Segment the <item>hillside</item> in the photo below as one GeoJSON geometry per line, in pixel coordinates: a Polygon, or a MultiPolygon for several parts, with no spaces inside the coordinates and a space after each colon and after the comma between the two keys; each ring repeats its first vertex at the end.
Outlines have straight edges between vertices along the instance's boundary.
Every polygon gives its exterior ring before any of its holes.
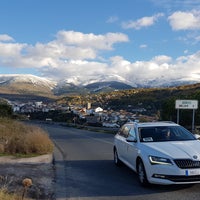
{"type": "MultiPolygon", "coordinates": [[[[138,88],[115,91],[100,93],[96,94],[84,95],[81,96],[83,102],[84,101],[97,102],[99,98],[105,106],[105,102],[110,105],[115,106],[121,105],[121,104],[125,106],[130,105],[136,106],[140,104],[141,100],[143,102],[147,101],[153,103],[159,102],[163,102],[168,99],[173,98],[186,98],[199,92],[200,92],[200,83],[198,84],[186,85],[182,86],[165,88],[144,88],[136,89],[138,88]]],[[[76,98],[78,97],[73,97],[76,98]]]]}
{"type": "Polygon", "coordinates": [[[43,97],[54,98],[54,94],[53,94],[52,90],[55,86],[55,83],[43,78],[38,77],[31,75],[1,75],[0,78],[0,95],[2,96],[6,95],[4,96],[12,95],[12,96],[16,95],[16,97],[23,96],[34,96],[43,97]]]}
{"type": "Polygon", "coordinates": [[[68,80],[64,80],[59,82],[51,81],[47,79],[31,75],[0,75],[0,95],[4,97],[4,95],[8,97],[8,94],[16,95],[16,97],[23,96],[29,96],[46,97],[55,99],[59,96],[68,95],[74,95],[76,94],[85,95],[89,93],[108,92],[109,91],[128,89],[132,88],[132,87],[126,84],[119,82],[115,81],[107,82],[97,82],[92,84],[86,85],[76,85],[68,80]]]}
{"type": "Polygon", "coordinates": [[[109,82],[98,82],[86,85],[85,88],[86,88],[91,91],[90,92],[94,93],[101,92],[110,92],[116,90],[123,90],[132,89],[133,87],[124,83],[119,82],[115,81],[111,81],[109,82]]]}
{"type": "MultiPolygon", "coordinates": [[[[17,100],[21,102],[34,101],[50,102],[55,101],[59,104],[70,105],[86,106],[88,102],[95,107],[99,106],[106,110],[112,110],[119,111],[123,110],[137,114],[142,114],[150,116],[159,116],[159,119],[176,121],[175,99],[194,99],[200,101],[200,83],[195,84],[164,88],[133,88],[130,86],[123,83],[113,81],[109,82],[103,82],[95,83],[84,86],[77,86],[71,83],[67,83],[65,82],[59,85],[51,85],[48,81],[35,79],[29,79],[29,81],[14,81],[0,82],[0,97],[6,99],[13,101],[17,100]]],[[[190,123],[191,116],[187,116],[189,112],[184,111],[184,116],[185,124],[190,123]]],[[[200,113],[198,108],[195,117],[200,123],[200,113]]]]}
{"type": "MultiPolygon", "coordinates": [[[[57,101],[60,103],[66,103],[70,105],[85,105],[89,102],[94,106],[100,106],[106,110],[113,110],[117,111],[124,110],[135,113],[140,114],[140,113],[151,116],[152,115],[157,115],[160,119],[165,120],[171,120],[176,122],[176,116],[177,112],[175,108],[175,100],[180,99],[194,99],[200,101],[200,84],[191,84],[193,85],[188,85],[176,87],[164,88],[151,88],[135,89],[115,91],[95,94],[85,95],[77,96],[79,95],[68,97],[61,98],[57,101]]],[[[186,110],[181,112],[182,117],[180,123],[189,124],[191,123],[191,111],[186,110]]],[[[196,121],[200,123],[200,112],[198,108],[195,115],[196,121]]]]}
{"type": "Polygon", "coordinates": [[[170,100],[174,103],[174,99],[180,99],[191,98],[198,99],[200,88],[200,83],[196,84],[186,85],[174,87],[164,88],[133,88],[129,85],[119,82],[115,81],[103,82],[98,82],[90,84],[83,86],[78,86],[68,82],[64,81],[61,83],[55,83],[43,78],[39,78],[31,75],[29,76],[16,76],[12,75],[10,76],[0,76],[0,97],[10,100],[29,101],[33,100],[42,101],[52,101],[56,100],[61,103],[72,105],[76,104],[79,105],[86,105],[89,101],[93,105],[97,105],[102,107],[105,109],[111,109],[118,110],[123,109],[131,111],[135,109],[145,108],[146,114],[151,115],[153,112],[154,114],[163,109],[163,104],[170,100]]]}

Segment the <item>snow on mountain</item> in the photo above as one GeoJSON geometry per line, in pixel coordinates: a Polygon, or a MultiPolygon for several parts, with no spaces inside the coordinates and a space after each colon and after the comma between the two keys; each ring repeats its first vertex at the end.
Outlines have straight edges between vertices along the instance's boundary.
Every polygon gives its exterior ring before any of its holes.
{"type": "Polygon", "coordinates": [[[46,87],[52,89],[55,87],[56,83],[55,81],[48,80],[48,79],[32,75],[28,74],[10,74],[6,75],[0,75],[0,85],[16,84],[19,83],[28,83],[32,84],[36,86],[41,86],[46,87]]]}
{"type": "Polygon", "coordinates": [[[82,85],[83,83],[82,79],[78,76],[72,76],[72,77],[64,79],[65,80],[61,80],[57,82],[57,87],[62,87],[68,85],[73,85],[71,84],[78,86],[78,85],[82,85]]]}
{"type": "Polygon", "coordinates": [[[109,86],[109,88],[111,83],[108,82],[117,82],[122,83],[136,88],[147,87],[145,88],[156,87],[167,87],[184,85],[188,84],[192,84],[200,82],[197,78],[193,79],[184,78],[178,79],[170,79],[164,75],[160,77],[158,77],[154,79],[149,80],[138,78],[137,77],[130,81],[128,81],[124,78],[118,75],[112,74],[98,75],[87,77],[79,76],[75,76],[64,79],[56,82],[48,79],[32,75],[26,74],[8,74],[6,75],[0,75],[0,86],[4,86],[16,84],[27,83],[42,89],[46,88],[47,89],[57,93],[63,92],[65,93],[68,91],[78,91],[76,92],[85,91],[83,90],[87,88],[87,86],[91,84],[95,84],[95,89],[104,88],[109,86]],[[106,83],[102,85],[101,83],[106,83]]]}
{"type": "Polygon", "coordinates": [[[132,89],[133,87],[127,84],[117,81],[110,81],[106,82],[97,82],[89,84],[86,86],[84,87],[90,90],[92,92],[104,91],[108,91],[119,90],[132,89]]]}
{"type": "Polygon", "coordinates": [[[118,75],[112,74],[107,74],[103,75],[97,75],[88,77],[78,76],[73,76],[69,78],[67,78],[64,80],[58,83],[62,85],[63,84],[73,84],[77,86],[86,86],[86,85],[98,82],[103,82],[116,81],[121,82],[126,84],[131,85],[131,82],[118,75]]]}
{"type": "Polygon", "coordinates": [[[118,75],[114,74],[106,74],[104,75],[100,75],[98,76],[97,74],[97,76],[90,79],[87,79],[87,81],[85,81],[84,85],[86,85],[98,82],[108,82],[115,81],[124,83],[126,84],[131,85],[133,84],[129,81],[128,81],[122,77],[118,75]]]}

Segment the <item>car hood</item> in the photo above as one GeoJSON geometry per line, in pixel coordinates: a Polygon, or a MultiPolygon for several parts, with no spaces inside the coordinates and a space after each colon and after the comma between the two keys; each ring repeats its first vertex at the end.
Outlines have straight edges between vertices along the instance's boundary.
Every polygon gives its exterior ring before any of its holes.
{"type": "Polygon", "coordinates": [[[176,141],[164,142],[148,143],[144,144],[146,147],[149,154],[151,153],[156,154],[154,153],[159,154],[156,156],[163,156],[163,154],[166,156],[176,159],[181,158],[185,158],[183,159],[189,158],[193,159],[193,156],[197,156],[199,160],[200,158],[200,142],[197,140],[194,140],[190,141],[176,141]]]}

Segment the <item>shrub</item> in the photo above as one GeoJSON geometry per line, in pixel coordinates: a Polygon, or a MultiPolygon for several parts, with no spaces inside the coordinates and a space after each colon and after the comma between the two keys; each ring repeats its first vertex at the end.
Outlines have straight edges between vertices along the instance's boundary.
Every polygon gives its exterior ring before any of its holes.
{"type": "MultiPolygon", "coordinates": [[[[21,195],[17,194],[12,194],[8,192],[5,188],[1,188],[3,189],[0,189],[0,199],[3,200],[22,200],[22,199],[21,195]]],[[[28,200],[28,198],[24,198],[24,200],[28,200]]]]}
{"type": "Polygon", "coordinates": [[[41,154],[50,153],[53,151],[53,146],[51,141],[48,136],[45,132],[38,128],[36,128],[35,130],[26,135],[25,142],[27,144],[26,147],[28,151],[28,153],[37,153],[41,154]]]}
{"type": "Polygon", "coordinates": [[[11,117],[13,114],[13,110],[11,106],[4,102],[2,102],[4,103],[0,102],[0,116],[3,117],[11,117]]]}
{"type": "Polygon", "coordinates": [[[40,155],[53,152],[53,144],[48,135],[44,130],[36,126],[28,125],[21,122],[9,119],[1,118],[0,119],[0,153],[9,154],[38,154],[40,155]]]}

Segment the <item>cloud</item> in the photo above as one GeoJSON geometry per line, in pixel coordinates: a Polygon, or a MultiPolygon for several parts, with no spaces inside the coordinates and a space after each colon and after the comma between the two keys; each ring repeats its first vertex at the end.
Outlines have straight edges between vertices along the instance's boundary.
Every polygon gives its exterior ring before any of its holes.
{"type": "Polygon", "coordinates": [[[77,46],[84,48],[92,48],[100,50],[112,50],[113,43],[114,44],[120,42],[128,42],[129,39],[128,39],[127,35],[126,35],[122,33],[108,33],[104,35],[96,35],[92,33],[88,34],[84,34],[80,32],[68,31],[59,31],[56,36],[57,37],[57,41],[62,43],[66,45],[70,45],[77,46]]]}
{"type": "Polygon", "coordinates": [[[20,56],[21,56],[22,53],[24,48],[28,47],[27,46],[26,44],[12,43],[4,43],[0,42],[0,59],[3,58],[4,60],[8,60],[12,59],[11,60],[15,59],[20,56]]]}
{"type": "Polygon", "coordinates": [[[80,76],[80,82],[82,82],[84,83],[90,80],[92,78],[91,77],[97,78],[96,75],[102,75],[106,73],[109,73],[109,67],[107,63],[104,63],[92,61],[74,60],[68,60],[70,61],[60,62],[60,63],[59,67],[54,68],[49,66],[48,67],[44,67],[40,69],[42,72],[43,76],[53,78],[51,79],[58,80],[62,80],[71,78],[76,77],[74,78],[79,78],[80,76]]]}
{"type": "Polygon", "coordinates": [[[142,84],[148,80],[155,79],[163,75],[164,74],[166,74],[166,70],[170,69],[169,68],[169,63],[167,63],[167,61],[171,61],[171,58],[163,55],[164,56],[160,56],[153,58],[151,59],[153,60],[145,61],[137,61],[132,63],[126,60],[125,60],[121,57],[116,57],[112,58],[112,68],[116,70],[114,71],[120,71],[120,75],[122,75],[128,81],[133,83],[135,82],[139,84],[142,84]]]}
{"type": "Polygon", "coordinates": [[[109,17],[109,19],[105,22],[108,23],[113,23],[117,21],[118,21],[118,17],[116,16],[113,16],[109,17]]]}
{"type": "Polygon", "coordinates": [[[193,54],[186,56],[182,56],[175,59],[165,55],[155,56],[151,60],[147,61],[136,61],[132,63],[130,61],[126,60],[122,57],[118,56],[112,58],[111,63],[109,68],[113,74],[118,74],[124,78],[128,82],[135,86],[139,84],[143,85],[145,84],[149,86],[149,82],[155,81],[159,84],[167,83],[171,81],[188,80],[195,81],[199,81],[198,77],[200,73],[200,51],[193,54]]]}
{"type": "Polygon", "coordinates": [[[198,42],[200,42],[200,35],[199,35],[195,37],[195,41],[198,42]]]}
{"type": "Polygon", "coordinates": [[[0,43],[2,41],[6,42],[4,41],[11,41],[9,42],[14,41],[14,39],[8,35],[6,34],[0,34],[0,43]]]}
{"type": "Polygon", "coordinates": [[[172,61],[172,58],[168,56],[164,55],[159,55],[161,56],[156,56],[151,60],[154,62],[158,64],[169,63],[172,61]]]}
{"type": "Polygon", "coordinates": [[[182,56],[174,59],[166,55],[158,55],[147,61],[140,60],[132,62],[117,55],[107,59],[99,59],[99,55],[103,52],[105,52],[113,50],[116,43],[126,42],[130,39],[124,34],[120,33],[108,33],[103,35],[87,34],[71,31],[59,31],[56,35],[55,39],[46,43],[37,43],[34,45],[7,42],[0,42],[0,65],[2,66],[30,68],[36,69],[45,77],[57,79],[63,79],[73,77],[79,77],[84,81],[88,81],[92,76],[95,80],[96,75],[101,76],[110,75],[121,78],[134,86],[135,83],[139,84],[143,84],[149,81],[157,80],[161,80],[166,82],[172,80],[176,80],[184,78],[199,77],[200,71],[200,51],[194,54],[182,56]]]}
{"type": "Polygon", "coordinates": [[[131,21],[125,22],[122,23],[122,27],[125,29],[134,29],[138,30],[144,27],[148,27],[154,25],[157,20],[161,17],[165,15],[162,13],[158,13],[158,14],[148,17],[144,17],[139,19],[135,21],[131,21]]]}
{"type": "Polygon", "coordinates": [[[170,24],[173,30],[177,30],[175,31],[182,30],[191,30],[200,29],[200,11],[192,10],[194,11],[189,12],[185,12],[179,11],[175,12],[171,15],[168,18],[170,24]]]}
{"type": "Polygon", "coordinates": [[[145,44],[142,44],[138,47],[142,49],[149,47],[145,44]]]}
{"type": "Polygon", "coordinates": [[[157,6],[161,7],[170,11],[173,10],[182,9],[186,10],[185,9],[189,10],[194,9],[199,9],[200,7],[200,0],[158,0],[160,1],[156,0],[149,0],[157,6]]]}
{"type": "Polygon", "coordinates": [[[94,66],[104,66],[104,64],[102,63],[93,62],[94,59],[98,60],[100,52],[105,51],[103,52],[114,50],[114,45],[117,43],[128,42],[129,40],[128,36],[122,33],[108,33],[100,35],[96,35],[92,33],[86,34],[80,32],[70,31],[66,31],[62,30],[57,33],[55,39],[47,43],[37,43],[34,45],[6,42],[9,40],[13,40],[11,36],[5,35],[0,35],[2,42],[0,40],[0,65],[5,66],[13,67],[30,68],[36,68],[42,71],[42,73],[49,71],[48,74],[52,72],[56,72],[59,74],[53,73],[52,75],[54,76],[66,74],[73,74],[74,71],[79,72],[90,70],[91,72],[93,65],[94,71],[100,71],[94,66]],[[91,62],[87,62],[84,60],[91,60],[91,62]],[[62,72],[66,71],[66,73],[62,72]]]}

